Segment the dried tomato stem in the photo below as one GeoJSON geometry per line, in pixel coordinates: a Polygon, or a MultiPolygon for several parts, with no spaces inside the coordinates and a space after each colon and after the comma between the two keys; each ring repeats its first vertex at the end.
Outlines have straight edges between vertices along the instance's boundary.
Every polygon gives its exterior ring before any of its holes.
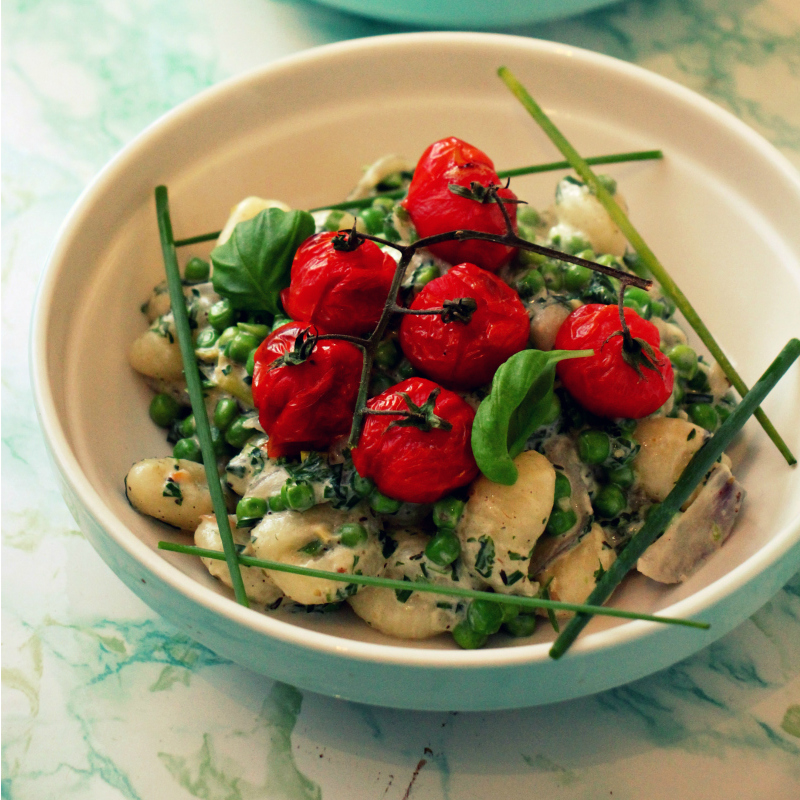
{"type": "Polygon", "coordinates": [[[497,192],[498,186],[494,184],[491,184],[486,188],[490,195],[497,204],[503,217],[506,226],[507,234],[515,236],[516,232],[502,198],[500,198],[497,192]]]}

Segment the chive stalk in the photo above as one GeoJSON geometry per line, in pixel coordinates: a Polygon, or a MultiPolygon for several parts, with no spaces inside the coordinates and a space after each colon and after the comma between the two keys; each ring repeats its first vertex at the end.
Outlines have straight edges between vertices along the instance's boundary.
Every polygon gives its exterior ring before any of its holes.
{"type": "MultiPolygon", "coordinates": [[[[633,161],[662,159],[664,153],[660,150],[634,151],[590,157],[585,160],[587,164],[597,165],[628,162],[633,161]]],[[[370,207],[376,198],[400,199],[406,193],[407,189],[401,188],[389,191],[381,192],[369,197],[309,209],[310,212],[358,209],[370,207]]],[[[507,178],[572,168],[569,161],[558,161],[500,171],[497,173],[499,178],[507,178]]],[[[221,234],[221,230],[174,241],[174,247],[180,247],[214,240],[221,234]]]]}
{"type": "Polygon", "coordinates": [[[177,260],[169,209],[167,186],[157,186],[155,190],[156,209],[162,250],[172,310],[184,367],[184,372],[194,417],[210,494],[224,550],[224,557],[227,562],[236,599],[241,605],[250,606],[245,591],[216,464],[216,459],[199,374],[177,260]]]}
{"type": "MultiPolygon", "coordinates": [[[[369,207],[376,198],[399,199],[405,195],[407,189],[402,188],[379,193],[369,197],[308,209],[312,212],[327,210],[340,210],[359,209],[369,207]]],[[[659,150],[647,150],[605,155],[586,158],[586,162],[595,165],[618,163],[643,160],[663,159],[663,152],[659,150]]],[[[498,177],[502,179],[565,169],[571,169],[570,161],[557,161],[511,169],[497,172],[498,177]]]]}
{"type": "MultiPolygon", "coordinates": [[[[604,573],[587,599],[587,604],[600,605],[606,601],[625,576],[635,565],[638,559],[666,528],[674,515],[691,495],[695,488],[727,447],[759,405],[793,363],[800,355],[800,340],[793,338],[785,346],[761,377],[710,439],[695,453],[666,499],[650,513],[641,530],[633,536],[614,562],[604,573]]],[[[591,618],[590,614],[578,613],[567,625],[554,643],[550,651],[551,658],[557,659],[562,656],[591,618]]]]}
{"type": "MultiPolygon", "coordinates": [[[[363,585],[405,592],[417,591],[453,597],[484,600],[495,603],[531,609],[539,608],[593,614],[663,623],[703,629],[708,629],[709,625],[698,621],[644,614],[613,608],[569,603],[542,598],[500,594],[458,587],[419,583],[351,573],[342,573],[305,567],[240,555],[238,559],[242,565],[351,584],[363,585]]],[[[222,560],[226,557],[220,551],[160,541],[159,549],[200,557],[222,560]]]]}
{"type": "MultiPolygon", "coordinates": [[[[633,247],[667,296],[673,301],[705,345],[737,392],[743,397],[748,393],[748,388],[687,298],[634,227],[627,216],[592,171],[587,158],[583,159],[517,79],[505,66],[497,70],[500,78],[561,152],[581,179],[587,184],[633,247]]],[[[790,465],[797,464],[796,459],[774,426],[761,409],[756,409],[755,415],[764,430],[790,465]]]]}

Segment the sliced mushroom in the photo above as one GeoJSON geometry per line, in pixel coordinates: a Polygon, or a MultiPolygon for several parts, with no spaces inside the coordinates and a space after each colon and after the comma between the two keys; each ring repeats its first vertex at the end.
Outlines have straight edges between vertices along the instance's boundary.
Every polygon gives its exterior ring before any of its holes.
{"type": "Polygon", "coordinates": [[[643,574],[661,583],[678,583],[687,579],[703,564],[706,559],[721,547],[731,532],[745,494],[743,487],[737,482],[726,463],[718,463],[713,469],[696,498],[683,513],[679,512],[659,539],[651,545],[637,562],[637,569],[643,574]]]}

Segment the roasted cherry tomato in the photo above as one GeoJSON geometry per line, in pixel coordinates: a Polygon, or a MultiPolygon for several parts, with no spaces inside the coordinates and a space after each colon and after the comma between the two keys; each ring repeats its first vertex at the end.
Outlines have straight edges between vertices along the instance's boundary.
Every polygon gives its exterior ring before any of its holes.
{"type": "Polygon", "coordinates": [[[374,480],[380,493],[405,502],[422,503],[433,502],[475,479],[479,471],[471,450],[471,435],[474,411],[462,398],[424,378],[409,378],[367,402],[368,409],[408,411],[416,407],[434,424],[417,428],[408,417],[389,415],[368,415],[358,445],[352,452],[354,466],[360,475],[374,480]],[[401,393],[407,394],[410,405],[401,393]]]}
{"type": "MultiPolygon", "coordinates": [[[[434,143],[427,148],[416,167],[407,197],[403,202],[420,237],[425,237],[460,229],[468,229],[497,234],[506,234],[506,223],[496,202],[483,202],[458,195],[448,188],[451,183],[468,189],[473,182],[485,188],[492,184],[501,184],[490,158],[482,151],[455,137],[450,137],[434,143]]],[[[499,244],[477,240],[467,240],[462,242],[448,241],[433,245],[429,248],[433,253],[451,264],[470,262],[494,272],[510,260],[516,249],[499,244]]],[[[505,206],[516,232],[516,205],[508,202],[505,206]]],[[[502,198],[515,200],[516,196],[510,189],[500,188],[497,194],[502,198]]]]}
{"type": "Polygon", "coordinates": [[[389,254],[369,240],[363,241],[352,250],[336,249],[333,240],[340,235],[335,232],[324,232],[308,238],[296,252],[292,265],[290,286],[281,292],[281,299],[284,309],[292,319],[314,324],[330,333],[359,335],[371,332],[378,323],[395,274],[396,263],[389,254]]]}
{"type": "Polygon", "coordinates": [[[295,350],[298,334],[309,328],[307,324],[292,322],[280,327],[262,342],[255,353],[252,392],[261,425],[268,435],[267,452],[270,457],[296,454],[303,450],[325,450],[339,437],[348,434],[352,422],[362,366],[362,356],[358,348],[344,341],[326,340],[317,342],[310,356],[297,365],[289,363],[272,366],[276,360],[295,350]]]}
{"type": "Polygon", "coordinates": [[[446,302],[464,298],[474,299],[475,307],[467,323],[457,318],[445,322],[440,315],[405,315],[400,326],[400,344],[411,364],[427,376],[449,388],[468,389],[489,383],[498,367],[512,355],[526,347],[529,337],[529,317],[516,292],[496,276],[469,262],[452,267],[445,275],[430,282],[421,290],[409,307],[413,310],[447,308],[446,302]]]}
{"type": "Polygon", "coordinates": [[[561,350],[593,349],[595,354],[590,357],[565,360],[558,363],[557,373],[563,385],[580,404],[592,413],[605,417],[642,418],[654,412],[664,404],[672,393],[674,377],[670,360],[659,351],[660,337],[657,328],[629,308],[624,308],[625,320],[630,332],[630,337],[624,337],[617,305],[590,304],[578,308],[564,321],[557,334],[554,347],[561,350]]]}

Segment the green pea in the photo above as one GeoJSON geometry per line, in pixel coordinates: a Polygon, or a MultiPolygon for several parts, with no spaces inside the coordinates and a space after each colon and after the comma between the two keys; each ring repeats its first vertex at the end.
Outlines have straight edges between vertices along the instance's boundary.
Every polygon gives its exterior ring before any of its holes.
{"type": "Polygon", "coordinates": [[[463,512],[465,506],[464,502],[455,497],[449,496],[439,500],[434,504],[433,511],[433,520],[435,525],[439,528],[453,530],[455,529],[463,512]]]}
{"type": "Polygon", "coordinates": [[[208,281],[210,274],[210,267],[209,263],[197,257],[193,257],[186,264],[184,270],[184,277],[186,281],[193,282],[203,282],[208,281]]]}
{"type": "Polygon", "coordinates": [[[274,513],[285,511],[287,507],[282,498],[280,494],[269,497],[268,502],[269,510],[274,513]]]}
{"type": "Polygon", "coordinates": [[[430,539],[425,549],[425,554],[428,559],[439,566],[447,566],[457,559],[461,552],[460,539],[450,530],[445,529],[440,531],[430,539]]]}
{"type": "Polygon", "coordinates": [[[372,207],[380,210],[385,214],[387,214],[393,210],[396,201],[394,199],[387,197],[376,197],[372,202],[372,207]]]}
{"type": "Polygon", "coordinates": [[[600,488],[593,498],[593,506],[597,514],[601,517],[608,519],[618,516],[627,506],[627,499],[623,491],[619,486],[613,484],[609,484],[600,488]]]}
{"type": "Polygon", "coordinates": [[[570,498],[572,491],[570,481],[564,473],[557,470],[556,473],[554,498],[554,502],[564,498],[570,498]]]}
{"type": "Polygon", "coordinates": [[[622,269],[622,264],[618,258],[610,254],[603,254],[595,259],[597,263],[606,266],[618,269],[622,269]]]}
{"type": "Polygon", "coordinates": [[[516,618],[521,612],[520,606],[513,604],[504,602],[500,604],[502,615],[502,621],[505,623],[516,618]]]}
{"type": "Polygon", "coordinates": [[[607,475],[609,482],[624,489],[630,488],[634,482],[635,476],[631,467],[627,466],[621,466],[608,471],[607,475]]]}
{"type": "Polygon", "coordinates": [[[294,482],[290,480],[283,485],[281,492],[281,497],[287,508],[297,511],[304,511],[315,505],[315,495],[313,487],[308,482],[294,482]]]}
{"type": "Polygon", "coordinates": [[[341,223],[345,215],[345,212],[341,210],[332,210],[329,214],[326,219],[323,226],[326,231],[337,231],[340,229],[341,223]]]}
{"type": "Polygon", "coordinates": [[[400,378],[403,380],[416,376],[416,370],[407,359],[403,359],[397,369],[397,372],[400,378]]]}
{"type": "Polygon", "coordinates": [[[519,204],[517,207],[517,222],[523,225],[534,228],[540,223],[540,216],[536,209],[529,205],[523,204],[519,204]]]}
{"type": "Polygon", "coordinates": [[[192,437],[196,432],[196,425],[194,415],[192,414],[183,419],[178,426],[179,431],[184,438],[192,437]]]}
{"type": "Polygon", "coordinates": [[[241,527],[251,525],[261,518],[267,513],[268,507],[268,502],[264,499],[256,497],[243,497],[237,504],[236,509],[237,525],[241,527]]]}
{"type": "Polygon", "coordinates": [[[217,330],[221,331],[233,324],[235,316],[234,310],[229,300],[225,298],[213,304],[208,311],[208,323],[217,330]]]}
{"type": "Polygon", "coordinates": [[[229,326],[223,330],[217,342],[218,347],[222,349],[233,340],[238,333],[238,328],[235,326],[229,326]]]}
{"type": "Polygon", "coordinates": [[[499,630],[503,620],[503,612],[501,606],[497,603],[486,600],[478,599],[473,599],[470,604],[467,611],[467,622],[472,630],[479,634],[488,635],[494,634],[499,630]]]}
{"type": "Polygon", "coordinates": [[[707,373],[698,367],[697,371],[692,377],[687,380],[687,387],[692,391],[702,393],[707,392],[710,388],[708,381],[707,373]]]}
{"type": "Polygon", "coordinates": [[[586,267],[574,264],[569,264],[566,268],[564,275],[564,282],[565,288],[572,292],[580,292],[586,289],[591,282],[593,275],[593,271],[586,267]]]}
{"type": "Polygon", "coordinates": [[[531,636],[535,631],[537,620],[535,616],[530,614],[519,614],[518,616],[504,623],[506,632],[513,636],[518,638],[531,636]]]}
{"type": "Polygon", "coordinates": [[[610,440],[608,434],[602,431],[594,429],[590,429],[582,432],[578,438],[578,450],[581,461],[588,464],[601,464],[610,456],[610,440]]]}
{"type": "Polygon", "coordinates": [[[239,405],[235,399],[228,397],[220,399],[217,403],[214,410],[213,419],[214,425],[222,431],[225,431],[239,414],[239,405]]]}
{"type": "Polygon", "coordinates": [[[651,300],[651,315],[664,319],[668,318],[672,313],[672,309],[662,300],[651,300]]]}
{"type": "Polygon", "coordinates": [[[219,333],[214,328],[209,326],[200,331],[197,336],[195,342],[195,348],[206,348],[211,347],[215,344],[219,337],[219,333]]]}
{"type": "Polygon", "coordinates": [[[376,207],[370,207],[362,210],[359,214],[360,218],[364,221],[368,233],[372,235],[376,235],[382,232],[386,213],[376,207]]]}
{"type": "Polygon", "coordinates": [[[375,483],[372,479],[363,477],[357,473],[354,473],[352,480],[353,490],[362,498],[366,497],[371,494],[375,487],[375,483]]]}
{"type": "Polygon", "coordinates": [[[226,351],[229,358],[236,363],[244,365],[247,361],[248,355],[260,344],[260,340],[252,334],[244,331],[239,331],[233,338],[227,346],[226,351]]]}
{"type": "MultiPolygon", "coordinates": [[[[522,266],[535,268],[537,269],[548,260],[547,256],[533,251],[520,249],[516,257],[517,262],[522,266]]],[[[521,238],[532,240],[536,236],[525,236],[520,233],[521,238]]]]}
{"type": "Polygon", "coordinates": [[[429,264],[421,267],[416,270],[413,276],[413,284],[415,289],[419,290],[430,282],[440,277],[441,273],[439,267],[433,264],[429,264]]]}
{"type": "Polygon", "coordinates": [[[199,443],[194,438],[182,438],[177,441],[173,449],[173,457],[176,459],[184,459],[200,463],[204,462],[203,461],[199,443]]]}
{"type": "Polygon", "coordinates": [[[237,322],[237,328],[241,331],[251,334],[256,337],[259,341],[263,341],[271,331],[271,326],[267,326],[266,324],[255,322],[237,322]]]}
{"type": "Polygon", "coordinates": [[[623,434],[630,436],[636,428],[639,420],[626,418],[617,418],[615,422],[617,426],[623,434]]]}
{"type": "Polygon", "coordinates": [[[689,346],[684,344],[679,344],[670,349],[666,354],[674,367],[679,374],[688,379],[693,378],[697,372],[698,366],[697,354],[695,350],[689,346]]]}
{"type": "Polygon", "coordinates": [[[591,244],[586,238],[579,234],[572,234],[564,243],[564,249],[571,254],[577,254],[583,251],[591,249],[591,244]]]}
{"type": "Polygon", "coordinates": [[[478,649],[484,646],[488,637],[484,634],[479,634],[473,630],[465,620],[456,624],[451,633],[457,645],[464,649],[478,649]]]}
{"type": "Polygon", "coordinates": [[[160,427],[169,428],[176,419],[179,412],[179,405],[173,397],[165,393],[159,393],[154,396],[151,401],[149,407],[149,415],[153,422],[160,427]]]}
{"type": "Polygon", "coordinates": [[[380,372],[376,372],[371,377],[369,385],[369,393],[370,397],[377,396],[392,387],[396,383],[391,378],[384,373],[380,372]]]}
{"type": "Polygon", "coordinates": [[[376,490],[371,495],[369,499],[370,506],[376,513],[385,514],[394,514],[400,509],[401,501],[389,497],[376,490]]]}
{"type": "Polygon", "coordinates": [[[731,413],[731,409],[729,407],[722,405],[715,406],[715,410],[718,416],[720,425],[727,420],[731,413]]]}
{"type": "Polygon", "coordinates": [[[245,416],[240,416],[235,419],[230,424],[225,432],[225,439],[227,443],[240,450],[256,432],[253,428],[244,427],[244,423],[249,419],[245,416]]]}
{"type": "Polygon", "coordinates": [[[719,418],[717,412],[711,404],[705,403],[695,403],[688,406],[687,411],[691,421],[709,431],[715,431],[719,423],[719,418]]]}
{"type": "Polygon", "coordinates": [[[546,526],[546,533],[550,536],[559,536],[565,534],[574,526],[577,521],[577,516],[573,508],[563,509],[555,505],[546,526]]]}
{"type": "Polygon", "coordinates": [[[381,341],[376,350],[374,358],[374,362],[378,368],[388,370],[397,365],[403,355],[394,339],[386,339],[381,341]]]}
{"type": "Polygon", "coordinates": [[[548,262],[542,266],[541,271],[545,286],[551,291],[558,291],[562,289],[564,284],[564,270],[559,264],[552,262],[548,262]]]}
{"type": "Polygon", "coordinates": [[[255,349],[250,351],[245,364],[245,368],[248,375],[252,378],[254,374],[255,362],[255,355],[258,349],[255,349]]]}
{"type": "Polygon", "coordinates": [[[340,537],[341,544],[350,548],[354,548],[364,543],[368,540],[368,533],[366,528],[362,525],[358,523],[345,523],[336,530],[340,537]]]}
{"type": "Polygon", "coordinates": [[[651,300],[648,292],[637,287],[627,287],[625,293],[623,303],[624,306],[633,309],[642,319],[650,319],[652,314],[651,305],[651,300]]]}
{"type": "Polygon", "coordinates": [[[540,292],[544,287],[545,283],[543,276],[537,269],[532,269],[523,273],[516,281],[516,287],[517,291],[522,298],[529,298],[534,296],[540,292]]]}
{"type": "Polygon", "coordinates": [[[291,322],[290,318],[280,315],[279,315],[274,318],[270,331],[273,332],[287,323],[291,322]]]}

